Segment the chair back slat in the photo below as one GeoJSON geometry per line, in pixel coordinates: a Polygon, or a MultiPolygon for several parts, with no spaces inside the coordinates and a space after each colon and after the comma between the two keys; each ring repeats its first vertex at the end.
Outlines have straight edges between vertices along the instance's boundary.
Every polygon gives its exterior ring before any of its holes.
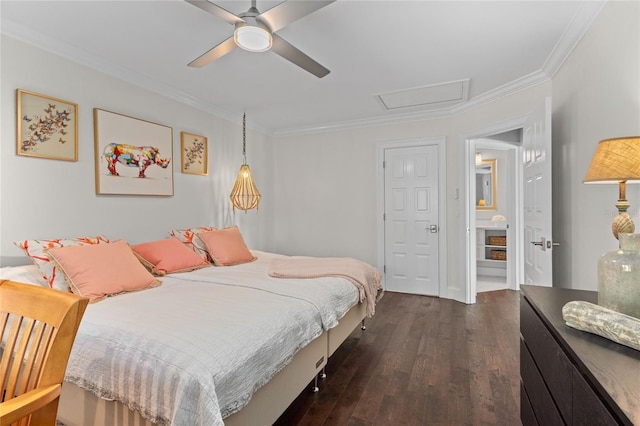
{"type": "Polygon", "coordinates": [[[28,383],[28,389],[34,389],[40,383],[44,369],[44,364],[47,359],[48,355],[52,348],[52,346],[55,341],[55,334],[57,333],[57,329],[43,323],[41,328],[42,334],[40,341],[40,345],[36,347],[33,356],[33,372],[28,383]]]}
{"type": "Polygon", "coordinates": [[[12,393],[7,391],[12,382],[12,376],[11,374],[18,337],[23,318],[15,315],[9,319],[10,324],[8,328],[8,333],[6,337],[3,334],[2,338],[4,345],[2,356],[0,363],[0,383],[2,386],[2,399],[0,402],[13,398],[12,393]]]}
{"type": "Polygon", "coordinates": [[[8,312],[1,312],[1,309],[0,311],[0,341],[4,341],[4,336],[6,327],[7,327],[9,315],[8,312]]]}
{"type": "Polygon", "coordinates": [[[23,394],[30,390],[35,389],[37,379],[41,371],[42,364],[37,362],[39,352],[41,352],[43,347],[48,346],[45,339],[43,343],[43,337],[45,329],[51,329],[44,323],[40,322],[37,325],[30,343],[30,348],[25,357],[26,360],[24,370],[26,375],[21,382],[21,387],[18,391],[18,394],[23,394]]]}
{"type": "MultiPolygon", "coordinates": [[[[20,361],[25,359],[25,355],[32,336],[33,329],[35,325],[35,319],[20,318],[20,321],[15,321],[16,323],[22,323],[14,335],[10,335],[9,339],[16,342],[14,355],[8,354],[12,357],[11,368],[5,388],[5,400],[8,400],[17,395],[16,390],[20,382],[26,378],[24,369],[25,363],[20,361]]],[[[16,331],[12,326],[12,332],[16,331]]]]}

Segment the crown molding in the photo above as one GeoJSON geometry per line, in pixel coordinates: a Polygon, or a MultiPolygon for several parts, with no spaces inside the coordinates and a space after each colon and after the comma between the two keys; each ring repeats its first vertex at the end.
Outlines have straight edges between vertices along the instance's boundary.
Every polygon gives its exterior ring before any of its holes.
{"type": "Polygon", "coordinates": [[[319,133],[339,130],[399,124],[418,121],[452,117],[467,111],[546,82],[550,80],[548,76],[540,70],[513,81],[495,89],[473,98],[469,102],[460,103],[450,107],[424,111],[416,111],[391,115],[378,116],[370,118],[339,122],[327,123],[313,127],[295,128],[276,131],[274,136],[283,136],[313,133],[319,133]]]}
{"type": "Polygon", "coordinates": [[[607,2],[607,0],[600,1],[582,1],[579,8],[560,39],[555,46],[542,68],[544,72],[549,78],[553,78],[587,32],[607,2]]]}
{"type": "MultiPolygon", "coordinates": [[[[172,86],[135,71],[129,68],[118,65],[94,53],[69,44],[13,22],[4,20],[0,28],[0,33],[61,57],[90,68],[102,73],[140,87],[149,91],[217,116],[233,123],[242,125],[242,118],[219,108],[201,98],[190,95],[172,86]]],[[[272,134],[273,130],[254,125],[247,127],[265,134],[272,134]]]]}

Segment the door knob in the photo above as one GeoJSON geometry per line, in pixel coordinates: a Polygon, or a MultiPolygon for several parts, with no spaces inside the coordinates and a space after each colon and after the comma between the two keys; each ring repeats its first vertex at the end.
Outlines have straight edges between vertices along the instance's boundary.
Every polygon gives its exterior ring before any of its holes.
{"type": "Polygon", "coordinates": [[[538,246],[540,246],[543,251],[546,251],[546,239],[543,237],[542,236],[540,241],[531,241],[531,244],[538,246]]]}

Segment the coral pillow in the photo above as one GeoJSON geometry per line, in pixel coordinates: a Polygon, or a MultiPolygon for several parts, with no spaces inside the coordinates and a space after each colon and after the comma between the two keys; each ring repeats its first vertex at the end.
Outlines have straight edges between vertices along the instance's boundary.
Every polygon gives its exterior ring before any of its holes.
{"type": "Polygon", "coordinates": [[[208,254],[203,242],[196,237],[197,233],[216,230],[212,227],[200,227],[198,228],[175,229],[170,231],[170,235],[176,238],[193,251],[204,260],[208,262],[212,261],[208,254]]]}
{"type": "Polygon", "coordinates": [[[53,262],[65,276],[73,293],[90,298],[90,302],[95,302],[111,295],[154,287],[161,284],[138,260],[127,243],[123,239],[113,243],[105,244],[65,247],[48,249],[47,253],[53,262]]]}
{"type": "Polygon", "coordinates": [[[74,246],[88,245],[109,243],[108,239],[101,235],[93,237],[81,237],[61,239],[45,240],[25,240],[13,242],[15,245],[22,249],[32,262],[40,269],[42,277],[47,281],[49,287],[64,291],[69,291],[68,285],[65,279],[57,270],[54,264],[51,263],[49,258],[45,253],[45,251],[52,248],[74,246]]]}
{"type": "Polygon", "coordinates": [[[207,261],[202,258],[176,238],[169,238],[167,239],[143,243],[131,246],[132,250],[147,269],[154,274],[159,275],[164,275],[168,273],[186,272],[211,265],[207,261]]]}
{"type": "Polygon", "coordinates": [[[197,235],[204,244],[215,265],[220,266],[229,266],[253,261],[257,259],[250,251],[247,247],[237,226],[234,226],[229,228],[199,233],[197,235]]]}

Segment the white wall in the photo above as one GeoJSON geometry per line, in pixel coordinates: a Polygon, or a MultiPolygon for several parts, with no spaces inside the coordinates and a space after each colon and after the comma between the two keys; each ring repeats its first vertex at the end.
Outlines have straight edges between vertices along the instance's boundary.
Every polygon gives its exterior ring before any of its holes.
{"type": "MultiPolygon", "coordinates": [[[[618,196],[617,185],[586,185],[582,182],[598,142],[603,139],[624,136],[640,135],[640,2],[609,1],[589,31],[553,80],[553,162],[554,187],[553,191],[555,240],[561,244],[554,252],[554,285],[593,290],[597,288],[597,259],[605,252],[617,248],[617,242],[611,233],[611,223],[617,212],[615,206],[618,196]]],[[[636,233],[640,228],[640,185],[627,185],[627,198],[632,205],[629,212],[636,224],[636,233]]]]}
{"type": "Polygon", "coordinates": [[[462,276],[465,248],[461,245],[464,235],[464,197],[455,198],[462,193],[462,176],[460,168],[464,151],[461,138],[495,123],[500,123],[525,114],[550,94],[550,82],[531,88],[481,107],[467,111],[454,117],[308,134],[283,135],[276,138],[275,153],[275,210],[274,235],[275,249],[282,253],[322,256],[352,256],[376,265],[376,201],[377,145],[384,142],[445,136],[446,140],[446,194],[447,226],[443,235],[446,239],[448,288],[452,292],[459,291],[464,284],[462,276]]]}
{"type": "Polygon", "coordinates": [[[1,91],[0,198],[0,255],[4,258],[22,255],[12,242],[16,240],[38,238],[44,239],[86,235],[104,234],[113,239],[122,238],[134,243],[167,237],[169,229],[207,225],[222,227],[238,223],[250,247],[265,250],[270,249],[269,226],[273,212],[273,151],[271,138],[253,131],[247,131],[247,157],[263,199],[259,211],[232,214],[228,197],[242,161],[242,138],[241,117],[234,123],[124,82],[6,36],[2,36],[1,91]],[[165,197],[95,195],[95,179],[93,122],[93,108],[99,108],[173,127],[173,149],[174,197],[165,197]],[[16,92],[17,87],[77,103],[79,123],[79,158],[77,162],[49,160],[16,155],[16,92]],[[182,175],[180,164],[180,131],[187,131],[209,137],[209,176],[182,175]]]}

